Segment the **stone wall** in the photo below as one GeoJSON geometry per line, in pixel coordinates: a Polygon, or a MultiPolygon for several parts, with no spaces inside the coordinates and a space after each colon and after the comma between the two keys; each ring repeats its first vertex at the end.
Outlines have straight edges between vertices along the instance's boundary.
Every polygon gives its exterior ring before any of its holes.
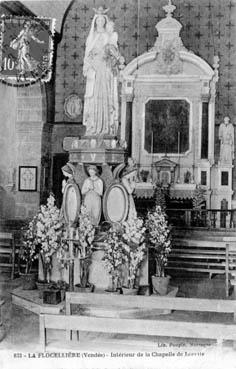
{"type": "MultiPolygon", "coordinates": [[[[46,117],[46,109],[44,87],[38,84],[22,88],[12,87],[2,84],[0,86],[0,100],[5,102],[1,104],[0,115],[0,138],[1,144],[0,167],[0,184],[1,188],[0,193],[1,211],[0,216],[3,218],[27,218],[32,216],[36,211],[39,205],[40,195],[41,163],[42,149],[42,132],[46,117]],[[23,191],[19,191],[19,166],[37,166],[37,189],[35,192],[23,191]]],[[[45,146],[49,147],[48,142],[45,146]]]]}
{"type": "Polygon", "coordinates": [[[17,160],[16,163],[17,167],[22,166],[36,166],[38,171],[37,182],[37,192],[24,192],[16,191],[16,217],[23,218],[32,216],[38,208],[40,196],[41,161],[42,143],[42,132],[46,117],[46,110],[44,86],[43,86],[38,83],[31,86],[17,89],[17,110],[16,133],[17,160]]]}
{"type": "Polygon", "coordinates": [[[16,160],[17,156],[16,137],[15,125],[17,112],[17,90],[4,84],[0,84],[0,101],[5,103],[1,103],[0,116],[0,146],[1,150],[0,161],[0,217],[13,217],[15,213],[15,197],[14,193],[16,189],[16,160]]]}
{"type": "MultiPolygon", "coordinates": [[[[56,98],[55,121],[71,121],[65,116],[63,107],[65,98],[72,93],[78,93],[83,99],[85,87],[85,82],[82,72],[85,44],[94,13],[93,9],[105,4],[109,10],[108,15],[115,23],[115,29],[118,33],[120,50],[128,64],[136,56],[148,51],[154,44],[157,34],[155,27],[156,23],[164,17],[165,13],[162,7],[167,4],[167,0],[158,1],[154,0],[140,1],[140,10],[137,6],[138,1],[134,0],[105,1],[99,0],[76,0],[72,4],[67,13],[64,24],[62,38],[57,51],[56,74],[56,98]],[[138,28],[138,12],[140,20],[138,28]]],[[[177,7],[173,16],[182,23],[181,36],[186,47],[204,59],[210,64],[213,65],[213,56],[218,54],[220,58],[220,76],[217,88],[216,107],[216,124],[220,123],[223,116],[227,114],[235,119],[236,113],[236,103],[234,97],[236,89],[236,77],[234,61],[236,52],[236,25],[234,21],[236,14],[236,2],[231,0],[202,0],[198,2],[191,0],[179,0],[173,2],[177,7]]]]}

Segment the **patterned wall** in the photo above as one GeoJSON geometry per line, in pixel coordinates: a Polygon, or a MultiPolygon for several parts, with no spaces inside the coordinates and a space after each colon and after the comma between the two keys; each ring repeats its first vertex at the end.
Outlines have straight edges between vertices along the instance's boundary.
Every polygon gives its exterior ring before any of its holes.
{"type": "MultiPolygon", "coordinates": [[[[55,122],[72,121],[64,115],[63,106],[65,98],[72,93],[78,93],[83,99],[85,84],[82,72],[85,43],[94,13],[93,8],[102,5],[109,8],[108,16],[115,22],[115,27],[119,37],[120,50],[128,64],[137,54],[139,55],[148,50],[154,43],[157,33],[155,27],[156,23],[166,15],[161,7],[167,4],[167,0],[105,0],[75,0],[70,7],[65,20],[62,40],[58,46],[56,70],[56,93],[55,122]]],[[[236,70],[235,66],[236,54],[236,0],[202,0],[198,2],[194,0],[174,0],[173,2],[177,7],[174,13],[175,17],[182,23],[183,27],[181,35],[186,47],[204,59],[211,64],[213,63],[213,55],[218,54],[220,58],[220,78],[217,86],[216,107],[216,124],[220,123],[224,115],[229,115],[234,121],[236,117],[236,70]]]]}

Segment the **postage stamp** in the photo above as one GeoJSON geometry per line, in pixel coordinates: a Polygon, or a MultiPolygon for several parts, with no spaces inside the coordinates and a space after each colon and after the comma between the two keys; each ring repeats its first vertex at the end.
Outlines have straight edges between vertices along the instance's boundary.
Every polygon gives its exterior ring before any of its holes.
{"type": "Polygon", "coordinates": [[[51,79],[52,72],[53,50],[53,43],[55,24],[55,20],[50,18],[35,18],[14,16],[10,17],[4,15],[0,20],[0,80],[5,83],[18,86],[30,84],[37,82],[39,80],[47,82],[51,79]]]}

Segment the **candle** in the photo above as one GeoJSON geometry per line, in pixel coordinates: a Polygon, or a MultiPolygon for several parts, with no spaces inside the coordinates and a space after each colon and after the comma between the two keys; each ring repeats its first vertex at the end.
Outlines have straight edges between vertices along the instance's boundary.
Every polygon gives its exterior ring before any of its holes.
{"type": "Polygon", "coordinates": [[[79,232],[78,227],[76,230],[75,239],[78,240],[79,240],[79,232]]]}
{"type": "Polygon", "coordinates": [[[70,227],[69,232],[69,238],[72,239],[73,239],[74,229],[73,227],[70,227]]]}
{"type": "Polygon", "coordinates": [[[85,257],[86,255],[86,249],[84,243],[82,246],[82,256],[85,257]]]}
{"type": "Polygon", "coordinates": [[[69,241],[69,257],[71,261],[73,258],[73,242],[71,241],[69,241]]]}

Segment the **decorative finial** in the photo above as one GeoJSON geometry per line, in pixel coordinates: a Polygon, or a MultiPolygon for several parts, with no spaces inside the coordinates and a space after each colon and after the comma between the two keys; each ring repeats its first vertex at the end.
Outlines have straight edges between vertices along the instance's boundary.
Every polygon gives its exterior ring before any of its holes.
{"type": "Polygon", "coordinates": [[[176,6],[171,3],[171,0],[168,0],[168,5],[164,6],[163,8],[167,14],[166,16],[168,17],[172,17],[172,14],[176,8],[176,6]]]}
{"type": "Polygon", "coordinates": [[[219,68],[219,56],[217,55],[216,54],[213,58],[213,64],[214,62],[213,66],[215,70],[219,68]]]}
{"type": "Polygon", "coordinates": [[[95,11],[95,14],[100,15],[105,15],[109,10],[109,8],[105,9],[101,6],[97,9],[95,8],[92,9],[95,11]]]}

